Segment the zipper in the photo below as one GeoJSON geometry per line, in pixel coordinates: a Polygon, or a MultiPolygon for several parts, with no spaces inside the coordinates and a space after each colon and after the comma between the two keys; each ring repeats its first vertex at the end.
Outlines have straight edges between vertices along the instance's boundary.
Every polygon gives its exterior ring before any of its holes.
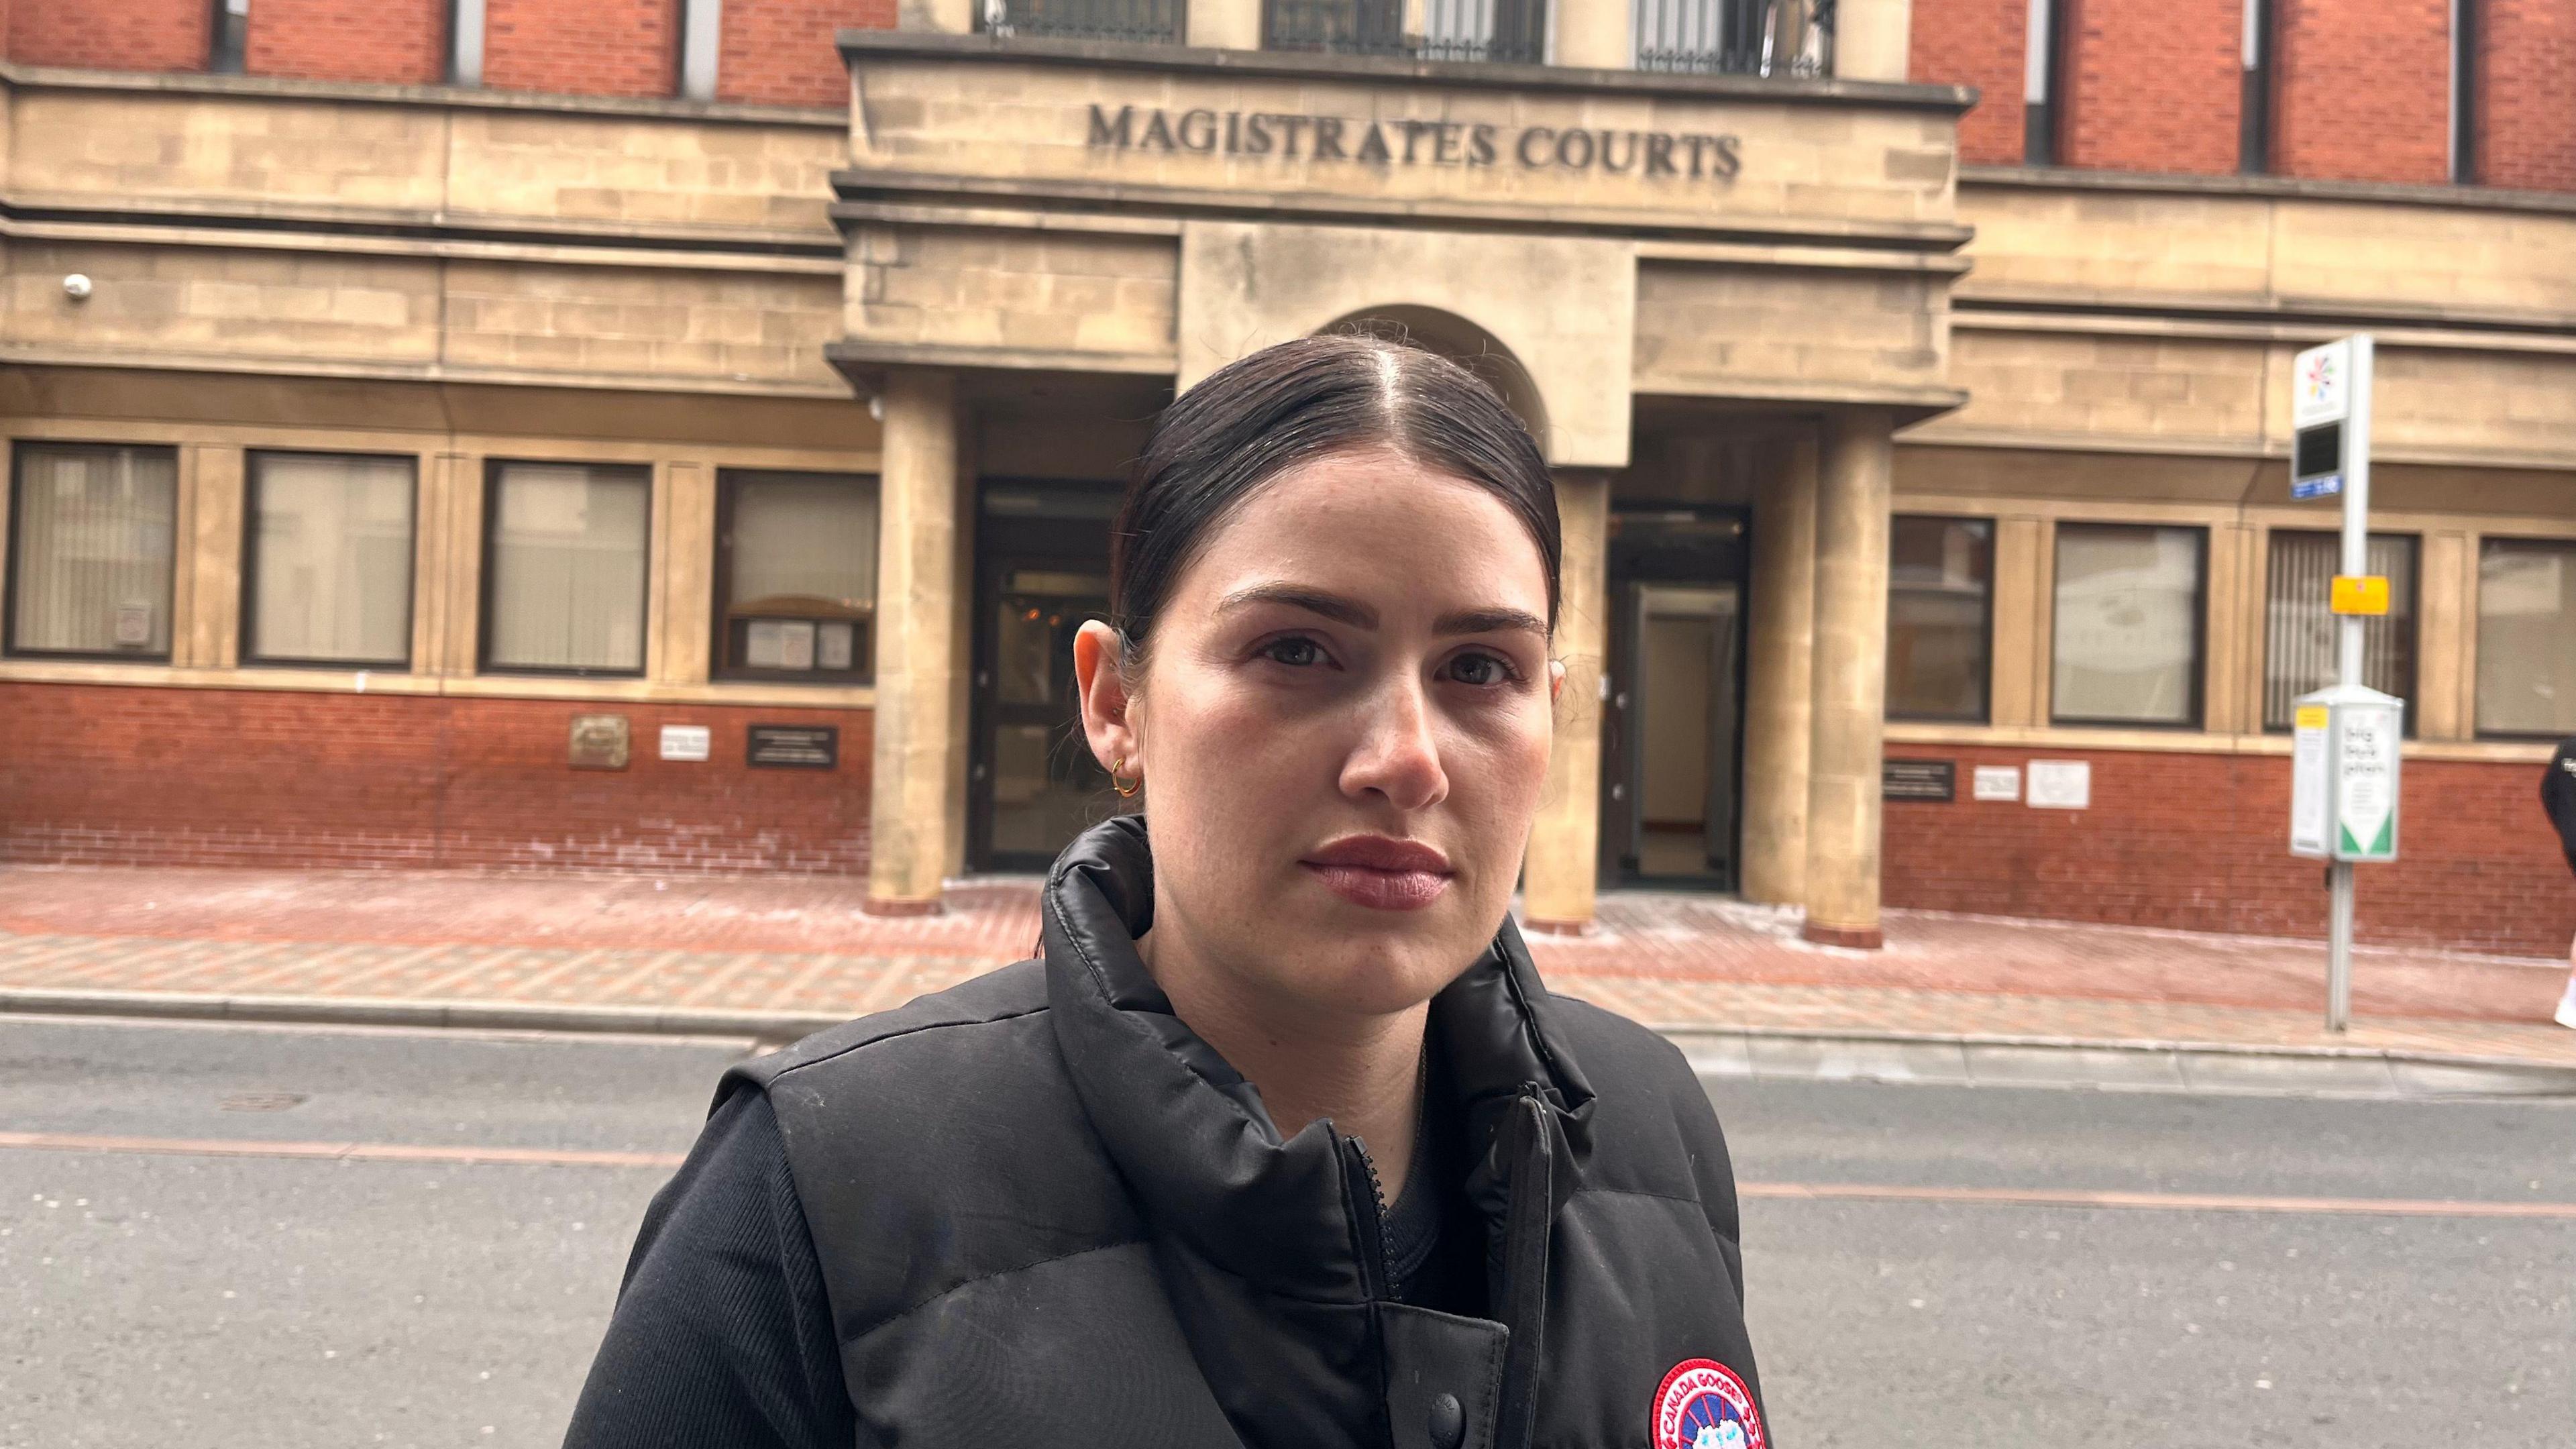
{"type": "Polygon", "coordinates": [[[1545,1350],[1548,1269],[1556,1171],[1548,1106],[1536,1083],[1523,1084],[1505,1129],[1513,1135],[1504,1241],[1504,1302],[1496,1305],[1509,1329],[1495,1443],[1501,1449],[1526,1449],[1535,1427],[1537,1382],[1545,1350]]]}
{"type": "Polygon", "coordinates": [[[1345,1181],[1349,1185],[1350,1209],[1360,1242],[1358,1257],[1365,1287],[1371,1299],[1391,1298],[1394,1267],[1384,1225],[1389,1210],[1378,1169],[1363,1142],[1354,1136],[1339,1136],[1344,1151],[1345,1181]],[[1364,1181],[1367,1191],[1364,1196],[1357,1188],[1364,1181]]]}

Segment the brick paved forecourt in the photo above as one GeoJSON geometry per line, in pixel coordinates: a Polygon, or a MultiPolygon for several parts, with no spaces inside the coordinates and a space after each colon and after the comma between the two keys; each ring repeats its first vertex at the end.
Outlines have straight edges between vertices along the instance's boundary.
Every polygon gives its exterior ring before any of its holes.
{"type": "MultiPolygon", "coordinates": [[[[2339,1038],[2321,1029],[2323,950],[2320,943],[1890,912],[1884,953],[1843,952],[1798,942],[1795,917],[1717,897],[1641,892],[1604,896],[1600,929],[1580,938],[1533,937],[1532,949],[1551,986],[1657,1026],[1710,1074],[2396,1095],[2576,1093],[2576,1034],[2548,1022],[2565,963],[2362,948],[2357,957],[2355,1029],[2339,1038]]],[[[1038,932],[1033,880],[978,880],[952,889],[947,914],[891,921],[861,914],[854,882],[817,876],[668,881],[638,877],[43,869],[0,869],[0,1011],[789,1037],[940,989],[1027,953],[1038,932]]]]}

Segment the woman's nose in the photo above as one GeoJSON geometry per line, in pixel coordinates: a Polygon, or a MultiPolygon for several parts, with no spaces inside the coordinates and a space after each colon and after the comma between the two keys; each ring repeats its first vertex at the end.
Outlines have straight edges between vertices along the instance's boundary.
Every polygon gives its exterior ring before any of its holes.
{"type": "Polygon", "coordinates": [[[1433,728],[1432,711],[1419,683],[1403,682],[1378,691],[1369,702],[1360,737],[1342,772],[1342,789],[1355,796],[1378,794],[1401,810],[1418,810],[1440,802],[1447,794],[1447,782],[1433,728]]]}

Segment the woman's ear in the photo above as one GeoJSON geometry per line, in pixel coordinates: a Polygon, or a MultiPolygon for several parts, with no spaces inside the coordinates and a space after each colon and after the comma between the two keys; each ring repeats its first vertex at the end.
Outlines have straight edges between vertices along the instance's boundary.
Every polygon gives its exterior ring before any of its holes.
{"type": "Polygon", "coordinates": [[[1144,768],[1141,748],[1130,716],[1132,703],[1123,666],[1123,647],[1118,633],[1103,621],[1085,621],[1075,636],[1073,652],[1083,727],[1089,747],[1102,768],[1130,778],[1140,778],[1144,768]]]}

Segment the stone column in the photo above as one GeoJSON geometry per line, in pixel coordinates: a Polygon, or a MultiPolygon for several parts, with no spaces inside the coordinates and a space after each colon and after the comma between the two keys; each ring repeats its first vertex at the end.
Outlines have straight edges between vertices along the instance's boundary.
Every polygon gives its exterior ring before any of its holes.
{"type": "Polygon", "coordinates": [[[1548,774],[1527,854],[1524,875],[1524,920],[1534,930],[1571,934],[1587,929],[1594,916],[1598,868],[1601,689],[1607,639],[1606,557],[1609,478],[1602,472],[1559,471],[1556,486],[1562,541],[1559,616],[1553,650],[1568,674],[1555,710],[1555,736],[1548,774]]]}
{"type": "Polygon", "coordinates": [[[968,34],[974,31],[978,0],[899,0],[896,11],[896,28],[905,31],[942,34],[968,34]]]}
{"type": "Polygon", "coordinates": [[[1829,415],[1824,426],[1818,473],[1806,903],[1805,938],[1819,943],[1875,949],[1882,944],[1880,925],[1881,772],[1892,455],[1892,417],[1884,409],[1854,409],[1829,415]]]}
{"type": "Polygon", "coordinates": [[[1833,41],[1833,73],[1838,79],[1905,81],[1910,71],[1910,0],[1841,0],[1836,8],[1833,41]]]}
{"type": "Polygon", "coordinates": [[[1757,485],[1753,516],[1743,774],[1744,801],[1742,895],[1749,901],[1780,905],[1804,904],[1811,734],[1816,545],[1817,439],[1809,434],[1775,448],[1757,485]]]}
{"type": "Polygon", "coordinates": [[[956,714],[953,691],[955,595],[960,583],[955,541],[960,494],[956,378],[947,372],[902,368],[888,374],[882,396],[881,491],[871,803],[871,855],[867,910],[876,914],[930,914],[939,908],[943,873],[950,862],[948,788],[953,737],[964,723],[956,714]]]}
{"type": "Polygon", "coordinates": [[[1605,69],[1628,69],[1633,65],[1631,0],[1560,0],[1555,7],[1556,62],[1562,66],[1605,69]]]}
{"type": "Polygon", "coordinates": [[[1187,44],[1194,47],[1258,51],[1262,45],[1262,0],[1190,0],[1185,7],[1187,44]]]}

